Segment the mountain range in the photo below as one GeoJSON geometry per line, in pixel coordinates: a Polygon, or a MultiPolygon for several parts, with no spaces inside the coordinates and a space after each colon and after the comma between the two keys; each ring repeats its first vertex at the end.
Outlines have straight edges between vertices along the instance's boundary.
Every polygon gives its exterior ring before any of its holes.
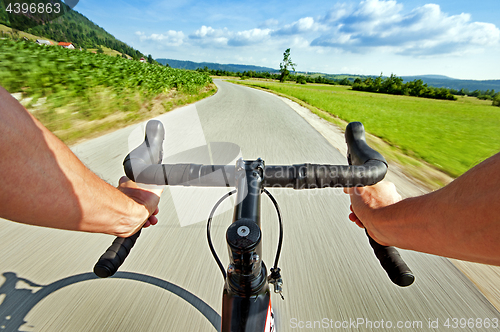
{"type": "Polygon", "coordinates": [[[451,78],[446,76],[434,75],[424,75],[420,76],[401,76],[405,82],[412,81],[416,79],[421,79],[425,83],[431,86],[438,87],[443,87],[456,90],[460,90],[462,89],[472,91],[478,90],[483,91],[491,90],[500,91],[500,80],[464,80],[451,78]]]}
{"type": "Polygon", "coordinates": [[[201,63],[189,61],[177,60],[160,58],[155,60],[159,63],[165,65],[167,64],[172,67],[175,68],[193,70],[206,67],[211,70],[220,70],[234,72],[254,71],[257,72],[279,72],[279,70],[267,67],[255,66],[251,65],[231,64],[222,64],[206,62],[201,62],[201,63]]]}
{"type": "MultiPolygon", "coordinates": [[[[484,91],[491,90],[500,91],[500,80],[465,80],[457,79],[442,75],[418,75],[416,76],[400,76],[406,82],[416,80],[421,80],[431,86],[438,87],[443,87],[456,90],[466,89],[472,92],[476,90],[484,91]]],[[[174,68],[193,70],[206,67],[211,70],[219,70],[231,72],[242,72],[246,71],[265,72],[276,73],[280,70],[266,67],[236,64],[223,64],[207,62],[197,62],[160,58],[155,60],[164,65],[168,65],[174,68]]],[[[363,78],[368,76],[343,74],[336,75],[321,73],[313,73],[309,72],[308,75],[320,75],[327,78],[336,79],[347,77],[352,78],[359,77],[363,78]]],[[[305,74],[305,72],[297,72],[300,74],[305,74]]]]}

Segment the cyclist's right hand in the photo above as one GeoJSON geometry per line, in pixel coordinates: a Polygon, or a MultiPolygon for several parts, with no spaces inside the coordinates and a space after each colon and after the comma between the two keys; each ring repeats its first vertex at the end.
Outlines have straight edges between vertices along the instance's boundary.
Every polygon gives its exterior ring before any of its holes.
{"type": "Polygon", "coordinates": [[[381,214],[382,210],[380,209],[393,204],[401,200],[401,197],[398,193],[395,186],[392,182],[382,181],[372,186],[344,188],[344,192],[350,195],[351,203],[351,209],[352,213],[349,215],[349,219],[357,224],[360,228],[365,228],[375,241],[382,245],[391,245],[380,231],[380,222],[382,222],[381,214]]]}

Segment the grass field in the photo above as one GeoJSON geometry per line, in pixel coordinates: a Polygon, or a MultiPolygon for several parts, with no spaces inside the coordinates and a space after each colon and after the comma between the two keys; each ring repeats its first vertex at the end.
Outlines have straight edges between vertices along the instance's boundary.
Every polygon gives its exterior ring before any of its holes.
{"type": "MultiPolygon", "coordinates": [[[[101,46],[102,50],[103,50],[103,54],[110,56],[114,56],[119,55],[121,58],[122,54],[122,53],[104,46],[101,46]]],[[[97,48],[93,49],[87,49],[88,53],[89,52],[97,53],[97,48]]],[[[127,59],[131,59],[131,57],[127,55],[126,54],[127,59]]]]}
{"type": "MultiPolygon", "coordinates": [[[[0,24],[0,37],[7,38],[12,38],[13,36],[12,28],[6,26],[2,24],[0,24]]],[[[55,41],[47,38],[43,38],[27,33],[23,31],[18,31],[16,35],[19,38],[27,37],[30,40],[34,41],[37,39],[42,39],[49,40],[57,44],[55,41]]]]}
{"type": "Polygon", "coordinates": [[[244,84],[263,88],[294,97],[348,122],[359,121],[363,123],[367,131],[381,138],[407,155],[421,159],[454,177],[458,176],[478,163],[500,151],[500,108],[491,106],[491,102],[478,100],[477,98],[461,97],[456,101],[434,100],[421,98],[352,91],[350,87],[308,84],[304,85],[246,81],[244,84]]]}

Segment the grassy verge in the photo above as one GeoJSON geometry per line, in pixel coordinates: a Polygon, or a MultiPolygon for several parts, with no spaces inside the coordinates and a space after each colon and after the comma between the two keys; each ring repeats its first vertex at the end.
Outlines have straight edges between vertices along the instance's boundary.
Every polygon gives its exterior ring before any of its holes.
{"type": "Polygon", "coordinates": [[[157,116],[170,111],[178,107],[195,102],[212,95],[218,90],[213,82],[196,92],[177,91],[173,89],[168,92],[159,94],[155,96],[147,96],[133,90],[127,90],[119,93],[109,88],[100,87],[87,91],[86,95],[80,97],[58,96],[38,99],[28,98],[21,99],[21,103],[50,130],[64,142],[69,145],[75,144],[87,139],[99,136],[107,132],[157,116]]]}
{"type": "MultiPolygon", "coordinates": [[[[423,165],[427,164],[454,177],[458,176],[474,165],[487,158],[500,150],[500,111],[486,102],[473,98],[461,98],[457,101],[449,101],[431,100],[412,97],[384,95],[353,91],[346,87],[321,85],[312,85],[283,84],[271,82],[243,81],[233,81],[238,83],[261,88],[286,96],[307,105],[318,115],[345,128],[346,123],[352,121],[361,121],[369,131],[377,137],[372,143],[389,159],[397,161],[423,180],[430,176],[423,165]]],[[[445,180],[439,176],[433,176],[431,187],[439,186],[445,180]]]]}

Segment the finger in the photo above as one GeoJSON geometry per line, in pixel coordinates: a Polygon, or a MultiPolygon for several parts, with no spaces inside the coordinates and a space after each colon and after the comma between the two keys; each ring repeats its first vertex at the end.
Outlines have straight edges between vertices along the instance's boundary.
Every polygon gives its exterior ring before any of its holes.
{"type": "Polygon", "coordinates": [[[145,228],[149,227],[153,225],[156,225],[158,223],[158,219],[154,216],[153,215],[148,218],[143,226],[143,228],[145,228]]]}
{"type": "Polygon", "coordinates": [[[147,220],[149,221],[151,225],[156,225],[158,222],[158,218],[154,216],[152,216],[147,220]]]}
{"type": "Polygon", "coordinates": [[[128,177],[124,176],[123,176],[119,179],[119,183],[120,185],[125,183],[132,180],[128,179],[128,177]]]}
{"type": "Polygon", "coordinates": [[[357,220],[359,220],[355,214],[354,213],[350,213],[352,214],[349,214],[349,219],[354,222],[357,220]]]}
{"type": "Polygon", "coordinates": [[[351,195],[353,194],[353,188],[348,187],[344,187],[343,189],[344,193],[351,195]]]}
{"type": "Polygon", "coordinates": [[[154,211],[152,215],[157,215],[159,212],[159,208],[157,207],[155,211],[154,211]]]}
{"type": "Polygon", "coordinates": [[[364,229],[365,228],[363,224],[358,220],[359,221],[355,221],[356,225],[359,227],[364,229]]]}

